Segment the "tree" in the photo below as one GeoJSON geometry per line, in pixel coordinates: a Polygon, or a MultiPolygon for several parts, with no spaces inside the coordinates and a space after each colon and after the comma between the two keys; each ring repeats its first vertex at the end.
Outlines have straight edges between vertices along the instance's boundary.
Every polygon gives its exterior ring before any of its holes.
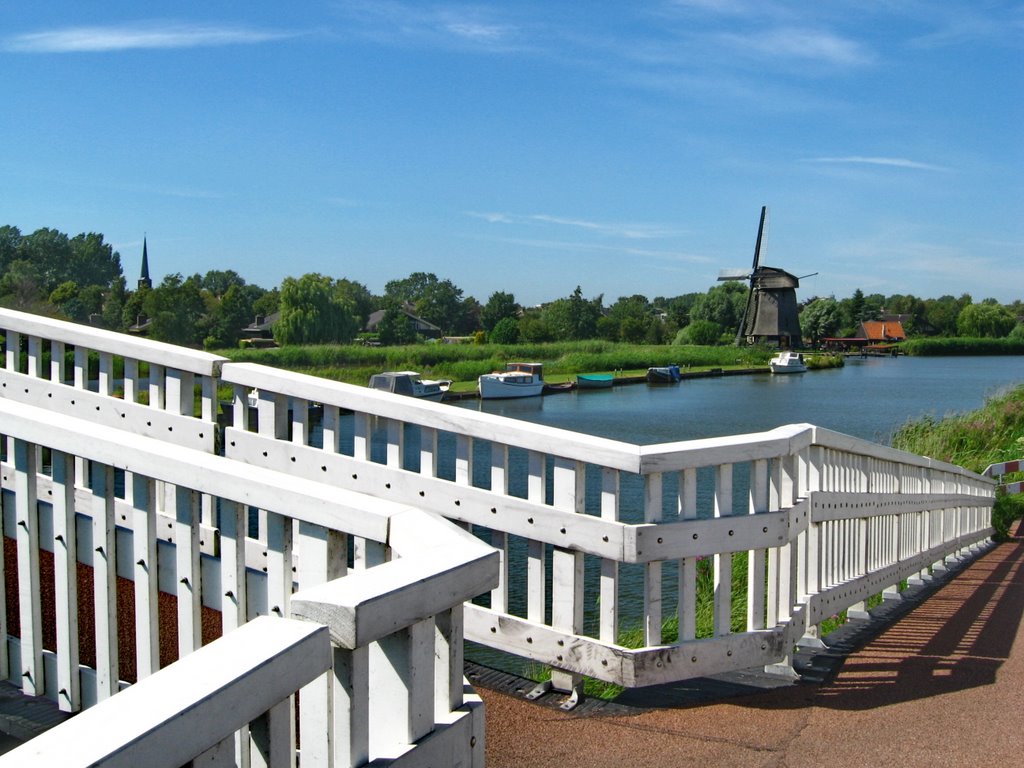
{"type": "Polygon", "coordinates": [[[370,315],[374,310],[374,298],[366,286],[358,282],[343,278],[335,281],[335,289],[340,300],[349,305],[355,317],[358,329],[364,328],[370,315]]]}
{"type": "Polygon", "coordinates": [[[520,307],[513,294],[499,291],[491,294],[486,304],[481,308],[480,319],[483,329],[489,333],[504,319],[516,319],[520,312],[520,307]]]}
{"type": "Polygon", "coordinates": [[[601,334],[601,337],[633,343],[642,343],[647,340],[654,324],[660,325],[661,320],[653,315],[652,307],[645,296],[639,295],[634,295],[627,297],[619,297],[615,303],[608,308],[606,327],[609,331],[601,334]],[[615,330],[615,335],[610,335],[611,328],[615,330]]]}
{"type": "Polygon", "coordinates": [[[377,327],[380,342],[385,345],[391,345],[410,344],[416,342],[416,333],[411,321],[404,311],[402,302],[394,298],[385,298],[383,308],[384,314],[377,327]]]}
{"type": "Polygon", "coordinates": [[[970,337],[1002,338],[1008,336],[1013,330],[1016,324],[1016,318],[1009,310],[996,303],[983,303],[966,306],[960,313],[957,319],[957,328],[960,335],[970,337]]]}
{"type": "Polygon", "coordinates": [[[533,310],[525,313],[517,322],[520,340],[530,343],[539,343],[553,340],[554,336],[545,319],[544,312],[533,310]]]}
{"type": "Polygon", "coordinates": [[[210,270],[202,277],[201,287],[213,296],[219,299],[225,296],[228,291],[232,286],[236,286],[240,288],[245,286],[246,282],[238,273],[233,270],[210,270]]]}
{"type": "Polygon", "coordinates": [[[962,308],[957,300],[952,295],[945,295],[935,299],[929,299],[925,301],[925,315],[927,323],[937,335],[946,336],[956,335],[957,327],[957,319],[962,308]]]}
{"type": "Polygon", "coordinates": [[[26,259],[17,259],[9,264],[0,279],[0,295],[6,303],[18,309],[27,310],[37,305],[41,297],[41,278],[35,264],[26,259]]]}
{"type": "Polygon", "coordinates": [[[718,325],[721,333],[726,331],[735,333],[741,323],[748,296],[749,288],[745,283],[737,281],[727,281],[710,288],[705,295],[698,296],[690,310],[690,321],[699,320],[710,320],[718,325]]]}
{"type": "Polygon", "coordinates": [[[338,295],[336,287],[331,279],[318,273],[308,273],[297,279],[287,277],[282,283],[280,291],[280,318],[273,328],[274,338],[282,345],[348,342],[354,337],[357,327],[354,315],[350,307],[338,295]]]}
{"type": "Polygon", "coordinates": [[[804,340],[816,345],[820,343],[822,339],[836,336],[840,328],[841,320],[841,314],[839,304],[834,297],[816,299],[805,306],[799,316],[801,334],[804,340]]]}
{"type": "Polygon", "coordinates": [[[198,346],[202,337],[201,321],[205,313],[206,308],[201,291],[201,278],[196,274],[184,280],[180,272],[165,277],[160,285],[147,292],[143,300],[142,307],[145,314],[150,319],[149,336],[153,339],[186,346],[198,346]]]}
{"type": "Polygon", "coordinates": [[[119,254],[113,250],[111,246],[104,242],[103,234],[89,233],[77,235],[69,241],[70,261],[63,272],[58,269],[56,273],[66,280],[72,280],[82,287],[91,286],[99,286],[105,289],[110,287],[114,279],[122,275],[122,271],[119,254]]]}
{"type": "Polygon", "coordinates": [[[449,335],[460,330],[466,330],[465,326],[466,308],[463,302],[462,290],[458,288],[449,280],[441,280],[433,273],[415,272],[405,279],[389,281],[385,286],[385,297],[411,304],[416,315],[442,329],[442,333],[449,335]]]}
{"type": "Polygon", "coordinates": [[[542,311],[545,323],[556,340],[581,340],[596,337],[598,319],[601,315],[602,299],[601,295],[589,300],[583,298],[581,289],[579,285],[569,297],[555,300],[542,311]]]}
{"type": "Polygon", "coordinates": [[[519,340],[519,325],[517,319],[513,317],[504,317],[496,323],[489,334],[489,342],[497,344],[516,344],[519,340]]]}
{"type": "Polygon", "coordinates": [[[204,348],[226,348],[236,346],[241,336],[241,331],[253,318],[252,302],[250,296],[243,290],[243,286],[232,284],[226,291],[222,299],[215,303],[210,319],[208,335],[204,340],[204,348]]]}
{"type": "Polygon", "coordinates": [[[686,343],[697,345],[712,345],[717,343],[721,337],[722,331],[721,327],[713,321],[709,320],[697,319],[692,322],[684,329],[680,332],[680,336],[685,339],[686,343]]]}
{"type": "Polygon", "coordinates": [[[123,321],[124,311],[128,298],[125,277],[119,276],[112,281],[111,287],[104,299],[102,313],[103,325],[110,330],[121,331],[127,329],[123,321]]]}
{"type": "Polygon", "coordinates": [[[22,238],[21,232],[18,228],[8,225],[0,226],[0,276],[5,272],[9,264],[18,258],[18,251],[22,238]]]}

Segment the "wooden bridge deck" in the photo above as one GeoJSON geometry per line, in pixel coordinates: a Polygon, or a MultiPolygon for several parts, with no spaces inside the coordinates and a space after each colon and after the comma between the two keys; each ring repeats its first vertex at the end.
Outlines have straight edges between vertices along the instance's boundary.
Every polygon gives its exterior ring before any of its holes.
{"type": "MultiPolygon", "coordinates": [[[[493,768],[531,766],[588,767],[635,765],[652,761],[665,766],[860,766],[868,764],[1005,766],[1020,763],[1019,723],[1024,697],[1024,528],[1021,524],[1013,541],[998,546],[938,584],[907,590],[903,601],[890,601],[875,611],[872,621],[852,622],[829,638],[831,649],[799,653],[795,664],[803,678],[793,685],[755,673],[735,673],[706,680],[629,691],[611,704],[589,701],[572,714],[559,711],[551,694],[544,704],[525,702],[510,679],[470,666],[469,675],[487,706],[487,765],[493,768]]],[[[50,702],[22,697],[12,688],[8,696],[0,696],[0,730],[15,730],[22,740],[51,725],[51,716],[61,717],[50,702]]],[[[0,741],[0,754],[10,746],[0,741]]]]}
{"type": "Polygon", "coordinates": [[[902,614],[879,633],[855,621],[838,639],[838,647],[815,658],[803,653],[805,680],[782,689],[722,697],[759,687],[760,681],[718,680],[714,700],[708,698],[708,688],[678,685],[631,691],[610,708],[590,708],[580,716],[529,703],[513,695],[479,687],[487,708],[487,764],[493,768],[508,766],[602,767],[646,764],[672,766],[852,766],[875,765],[926,766],[1003,766],[1021,764],[1020,722],[1024,701],[1024,532],[1018,526],[1016,539],[993,548],[944,583],[900,605],[888,604],[884,610],[902,614]],[[853,651],[843,662],[836,660],[845,645],[853,651]]]}

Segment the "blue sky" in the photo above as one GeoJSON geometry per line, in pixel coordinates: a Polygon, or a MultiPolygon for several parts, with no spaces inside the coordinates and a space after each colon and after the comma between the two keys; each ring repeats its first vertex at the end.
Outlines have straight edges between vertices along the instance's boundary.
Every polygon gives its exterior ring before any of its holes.
{"type": "Polygon", "coordinates": [[[567,295],[579,284],[585,296],[674,295],[709,288],[721,268],[750,265],[761,205],[770,206],[769,234],[762,262],[805,276],[799,296],[870,292],[1024,299],[1024,55],[1024,4],[1014,2],[866,0],[819,3],[731,0],[628,2],[187,2],[76,2],[0,3],[0,181],[0,225],[101,232],[120,253],[129,285],[135,282],[145,232],[154,276],[229,268],[267,289],[307,271],[358,280],[374,291],[417,270],[433,272],[481,300],[502,289],[528,305],[567,295]]]}

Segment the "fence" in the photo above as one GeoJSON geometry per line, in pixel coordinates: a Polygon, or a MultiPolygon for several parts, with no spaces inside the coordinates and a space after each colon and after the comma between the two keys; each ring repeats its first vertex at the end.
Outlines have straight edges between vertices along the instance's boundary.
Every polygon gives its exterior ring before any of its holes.
{"type": "MultiPolygon", "coordinates": [[[[156,581],[148,570],[157,553],[160,591],[177,596],[179,656],[201,646],[201,603],[220,611],[225,632],[260,614],[286,615],[307,604],[290,593],[338,578],[339,561],[382,581],[384,567],[419,558],[426,543],[411,536],[398,558],[389,527],[402,509],[434,512],[462,526],[457,552],[488,553],[497,579],[454,580],[464,588],[433,621],[437,635],[447,638],[452,711],[457,710],[461,637],[553,668],[551,686],[578,696],[583,675],[625,686],[640,686],[763,665],[785,674],[793,645],[812,639],[820,621],[848,609],[855,616],[870,595],[896,596],[903,580],[925,579],[945,562],[979,548],[989,536],[994,482],[959,468],[804,424],[764,433],[651,446],[639,446],[382,393],[2,310],[7,366],[0,374],[6,454],[3,479],[6,534],[17,539],[18,568],[31,578],[32,536],[21,523],[30,514],[32,486],[52,489],[55,550],[68,540],[68,510],[75,510],[91,544],[78,550],[97,576],[98,636],[112,642],[111,560],[95,551],[96,541],[121,555],[118,573],[134,581],[135,602],[156,602],[156,581]],[[54,448],[68,458],[39,475],[36,444],[54,448]],[[110,429],[113,453],[95,458],[91,434],[110,429]],[[194,463],[174,475],[159,452],[186,453],[194,463]],[[230,399],[230,426],[217,430],[218,388],[230,399]],[[125,471],[123,501],[109,492],[115,469],[125,471]],[[153,466],[136,464],[136,443],[155,454],[153,466]],[[66,433],[73,419],[89,423],[77,435],[66,433]]],[[[136,620],[139,677],[157,668],[154,620],[136,620]]],[[[118,680],[107,650],[97,662],[97,699],[112,694],[118,680]]],[[[35,620],[22,600],[20,640],[11,646],[36,655],[35,620]]],[[[354,614],[369,622],[398,610],[372,600],[354,614]]],[[[426,567],[445,572],[447,547],[426,557],[426,567]]],[[[73,570],[74,558],[65,552],[57,582],[73,570]]],[[[331,610],[302,608],[310,618],[325,621],[331,610]]],[[[46,546],[51,532],[41,524],[34,535],[46,546]]],[[[411,744],[423,728],[413,728],[397,742],[411,744]]],[[[64,683],[50,692],[65,704],[64,683]]],[[[47,689],[34,671],[34,691],[47,689]]]]}

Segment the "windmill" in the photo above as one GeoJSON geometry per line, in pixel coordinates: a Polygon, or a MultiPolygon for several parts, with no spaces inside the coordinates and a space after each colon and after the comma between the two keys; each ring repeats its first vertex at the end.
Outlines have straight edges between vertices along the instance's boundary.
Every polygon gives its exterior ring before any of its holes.
{"type": "Polygon", "coordinates": [[[768,208],[764,206],[761,212],[753,263],[750,270],[736,269],[725,269],[720,272],[718,281],[749,280],[750,287],[742,319],[737,330],[736,343],[768,343],[784,348],[795,348],[801,346],[801,340],[796,293],[800,278],[779,268],[762,266],[760,261],[768,208]]]}

